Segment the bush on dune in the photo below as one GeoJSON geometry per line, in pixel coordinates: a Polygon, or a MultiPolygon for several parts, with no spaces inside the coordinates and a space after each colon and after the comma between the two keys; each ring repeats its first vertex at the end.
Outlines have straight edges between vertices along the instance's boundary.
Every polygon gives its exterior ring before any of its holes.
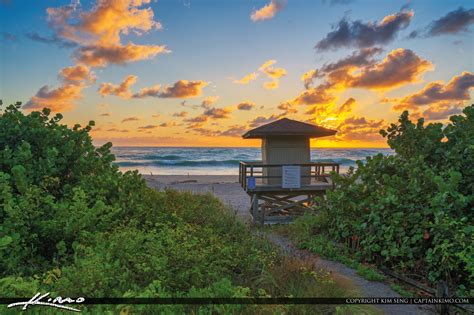
{"type": "Polygon", "coordinates": [[[474,227],[474,104],[465,108],[462,115],[451,116],[448,124],[444,126],[440,123],[431,123],[425,126],[422,118],[416,124],[409,121],[407,111],[402,114],[397,124],[392,124],[387,130],[380,131],[396,154],[392,156],[379,155],[367,158],[366,163],[358,162],[357,170],[350,170],[350,176],[336,176],[337,189],[327,193],[327,199],[322,201],[320,210],[321,216],[311,224],[299,222],[305,229],[304,237],[307,241],[314,235],[322,233],[347,245],[361,261],[381,264],[409,274],[415,274],[434,283],[439,280],[447,280],[462,295],[474,295],[469,287],[474,281],[474,227]]]}

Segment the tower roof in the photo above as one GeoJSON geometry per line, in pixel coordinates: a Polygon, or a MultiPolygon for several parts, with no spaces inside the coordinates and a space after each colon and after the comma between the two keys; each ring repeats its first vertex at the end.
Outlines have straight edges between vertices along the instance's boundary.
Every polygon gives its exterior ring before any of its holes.
{"type": "Polygon", "coordinates": [[[288,118],[284,118],[279,120],[269,123],[248,131],[242,136],[245,139],[263,138],[271,136],[306,136],[311,138],[315,138],[327,136],[334,135],[337,131],[318,126],[311,124],[289,119],[288,118]]]}

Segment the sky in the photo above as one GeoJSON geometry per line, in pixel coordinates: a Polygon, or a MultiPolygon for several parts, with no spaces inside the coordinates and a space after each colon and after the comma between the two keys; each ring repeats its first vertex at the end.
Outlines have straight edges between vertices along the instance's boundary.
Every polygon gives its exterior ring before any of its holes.
{"type": "Polygon", "coordinates": [[[97,145],[110,141],[117,146],[191,146],[222,147],[259,146],[259,140],[247,140],[240,137],[248,130],[285,117],[338,130],[335,136],[311,140],[314,147],[386,147],[386,141],[378,132],[395,121],[404,110],[408,110],[412,119],[424,118],[428,122],[446,123],[449,116],[461,113],[464,107],[473,103],[474,73],[474,7],[472,1],[450,1],[276,0],[163,0],[31,1],[0,0],[0,97],[5,105],[21,101],[26,113],[46,107],[63,114],[65,123],[71,126],[96,121],[91,134],[97,145]]]}

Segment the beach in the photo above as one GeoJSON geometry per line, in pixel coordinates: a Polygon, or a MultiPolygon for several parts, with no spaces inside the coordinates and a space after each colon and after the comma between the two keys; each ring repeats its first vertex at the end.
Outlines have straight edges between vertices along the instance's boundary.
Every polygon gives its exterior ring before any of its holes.
{"type": "Polygon", "coordinates": [[[180,191],[185,191],[197,194],[202,194],[211,193],[217,197],[232,211],[236,214],[239,219],[246,221],[250,220],[249,210],[250,204],[249,196],[245,192],[239,184],[237,175],[152,175],[143,175],[149,187],[159,190],[170,189],[174,189],[180,191]]]}

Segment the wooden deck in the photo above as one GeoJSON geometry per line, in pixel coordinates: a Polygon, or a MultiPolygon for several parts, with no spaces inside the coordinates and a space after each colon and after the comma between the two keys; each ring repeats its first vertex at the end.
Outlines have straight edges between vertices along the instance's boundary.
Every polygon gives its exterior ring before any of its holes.
{"type": "Polygon", "coordinates": [[[278,164],[264,164],[261,162],[240,162],[239,171],[239,183],[251,198],[250,212],[254,221],[261,224],[270,223],[285,223],[290,222],[296,217],[307,211],[313,210],[315,196],[321,196],[325,194],[328,189],[334,189],[334,184],[330,177],[332,172],[339,173],[339,164],[335,163],[278,164]],[[283,168],[287,166],[296,166],[300,174],[296,187],[290,188],[286,188],[284,183],[283,168]]]}
{"type": "Polygon", "coordinates": [[[308,192],[326,190],[333,187],[333,183],[330,177],[331,172],[339,173],[339,164],[335,163],[322,163],[292,164],[262,164],[262,162],[240,162],[239,169],[239,182],[245,191],[249,193],[256,192],[286,192],[290,191],[301,192],[308,192]],[[306,175],[301,175],[301,188],[282,188],[282,175],[273,176],[269,175],[264,175],[264,170],[271,168],[281,168],[284,166],[298,166],[307,170],[306,175]],[[249,187],[249,178],[253,178],[255,181],[255,187],[249,187]]]}

